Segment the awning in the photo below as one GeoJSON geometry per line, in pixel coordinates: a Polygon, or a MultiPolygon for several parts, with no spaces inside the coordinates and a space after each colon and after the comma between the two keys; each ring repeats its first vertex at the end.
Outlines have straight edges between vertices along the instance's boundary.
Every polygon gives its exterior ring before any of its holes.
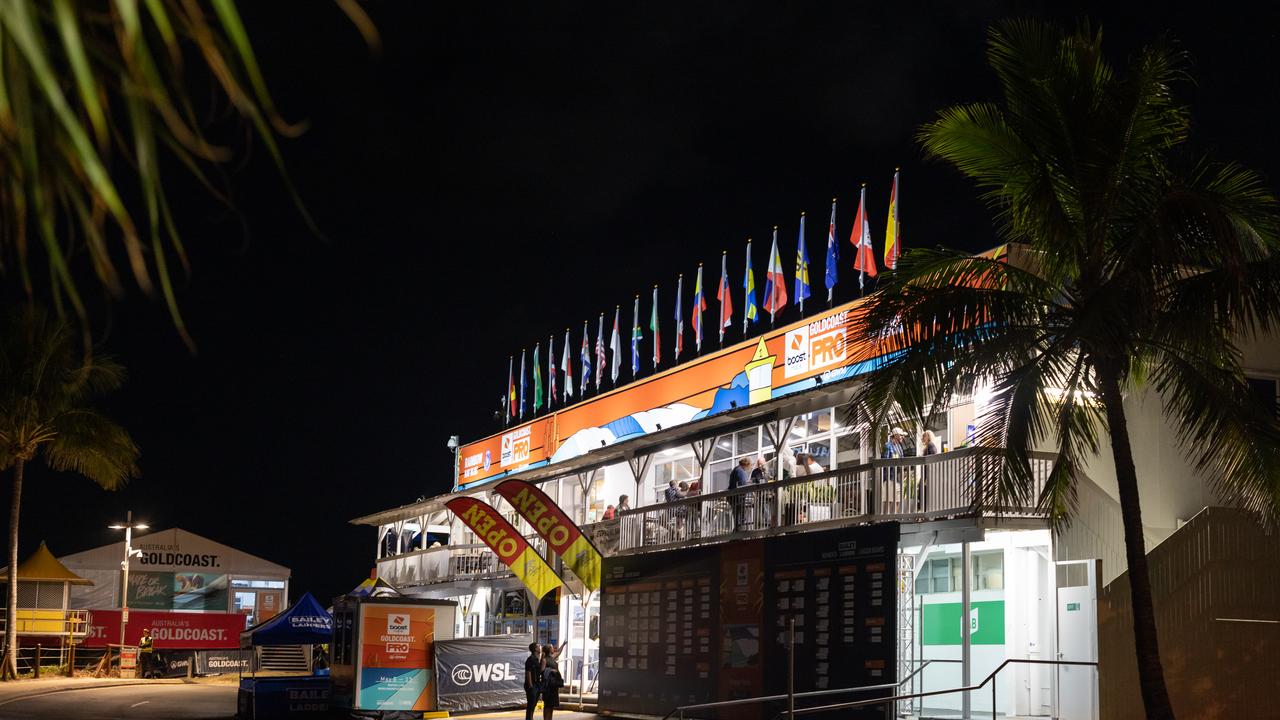
{"type": "MultiPolygon", "coordinates": [[[[93,581],[79,576],[66,568],[49,550],[43,540],[38,549],[17,567],[17,577],[20,582],[47,582],[58,583],[65,582],[74,585],[94,585],[93,581]]],[[[7,569],[0,576],[0,583],[7,583],[7,569]]]]}
{"type": "Polygon", "coordinates": [[[240,640],[240,647],[316,644],[327,643],[332,640],[332,615],[309,593],[305,593],[295,604],[282,613],[241,633],[240,640]]]}

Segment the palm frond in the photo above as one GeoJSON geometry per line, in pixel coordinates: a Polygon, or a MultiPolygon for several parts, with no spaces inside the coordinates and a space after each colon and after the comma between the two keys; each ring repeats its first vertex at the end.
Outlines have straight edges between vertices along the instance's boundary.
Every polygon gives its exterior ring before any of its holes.
{"type": "Polygon", "coordinates": [[[106,490],[115,490],[139,474],[138,462],[140,451],[129,435],[122,427],[91,410],[81,409],[59,415],[55,420],[56,436],[43,447],[47,463],[52,470],[75,472],[88,478],[106,490]]]}

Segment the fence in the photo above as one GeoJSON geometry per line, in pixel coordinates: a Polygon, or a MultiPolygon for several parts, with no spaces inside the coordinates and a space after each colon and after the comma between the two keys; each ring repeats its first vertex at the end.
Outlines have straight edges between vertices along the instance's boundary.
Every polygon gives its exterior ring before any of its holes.
{"type": "MultiPolygon", "coordinates": [[[[1253,516],[1238,510],[1211,506],[1202,511],[1148,553],[1149,573],[1164,675],[1178,717],[1213,718],[1261,717],[1265,708],[1273,707],[1276,660],[1280,655],[1280,547],[1274,530],[1268,533],[1253,516]]],[[[1099,596],[1099,661],[1103,671],[1100,684],[1100,710],[1104,720],[1142,716],[1142,702],[1138,690],[1129,577],[1127,571],[1104,589],[1099,596]]]]}

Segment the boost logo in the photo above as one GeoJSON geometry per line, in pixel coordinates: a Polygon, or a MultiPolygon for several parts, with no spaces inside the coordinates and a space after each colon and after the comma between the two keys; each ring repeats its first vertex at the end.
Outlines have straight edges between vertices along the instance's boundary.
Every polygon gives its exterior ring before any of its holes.
{"type": "Polygon", "coordinates": [[[394,613],[387,616],[387,635],[410,635],[410,622],[408,614],[394,613]]]}

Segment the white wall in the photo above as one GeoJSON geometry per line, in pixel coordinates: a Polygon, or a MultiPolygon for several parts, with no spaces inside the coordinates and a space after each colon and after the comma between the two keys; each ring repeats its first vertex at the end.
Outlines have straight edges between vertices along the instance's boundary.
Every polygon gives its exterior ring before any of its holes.
{"type": "MultiPolygon", "coordinates": [[[[1004,645],[971,645],[971,682],[978,683],[1007,658],[1053,659],[1054,607],[1049,563],[1050,535],[1048,530],[988,532],[986,541],[970,544],[973,553],[995,550],[1003,551],[1003,590],[974,590],[971,595],[972,602],[999,600],[1004,602],[1004,645]]],[[[1002,669],[996,680],[998,714],[1038,714],[1052,698],[1052,672],[1035,667],[1015,664],[1002,669]]],[[[924,672],[924,690],[942,690],[963,685],[962,667],[956,663],[933,663],[924,672]]],[[[962,653],[961,645],[918,645],[920,659],[960,660],[962,653]]],[[[919,611],[923,604],[962,602],[962,594],[957,592],[916,595],[918,643],[920,634],[919,611]]],[[[959,711],[964,698],[957,693],[925,698],[925,709],[959,711]]],[[[975,712],[991,713],[991,691],[989,686],[971,694],[971,708],[975,712]]],[[[931,550],[930,557],[960,554],[961,545],[940,545],[931,550]]]]}

